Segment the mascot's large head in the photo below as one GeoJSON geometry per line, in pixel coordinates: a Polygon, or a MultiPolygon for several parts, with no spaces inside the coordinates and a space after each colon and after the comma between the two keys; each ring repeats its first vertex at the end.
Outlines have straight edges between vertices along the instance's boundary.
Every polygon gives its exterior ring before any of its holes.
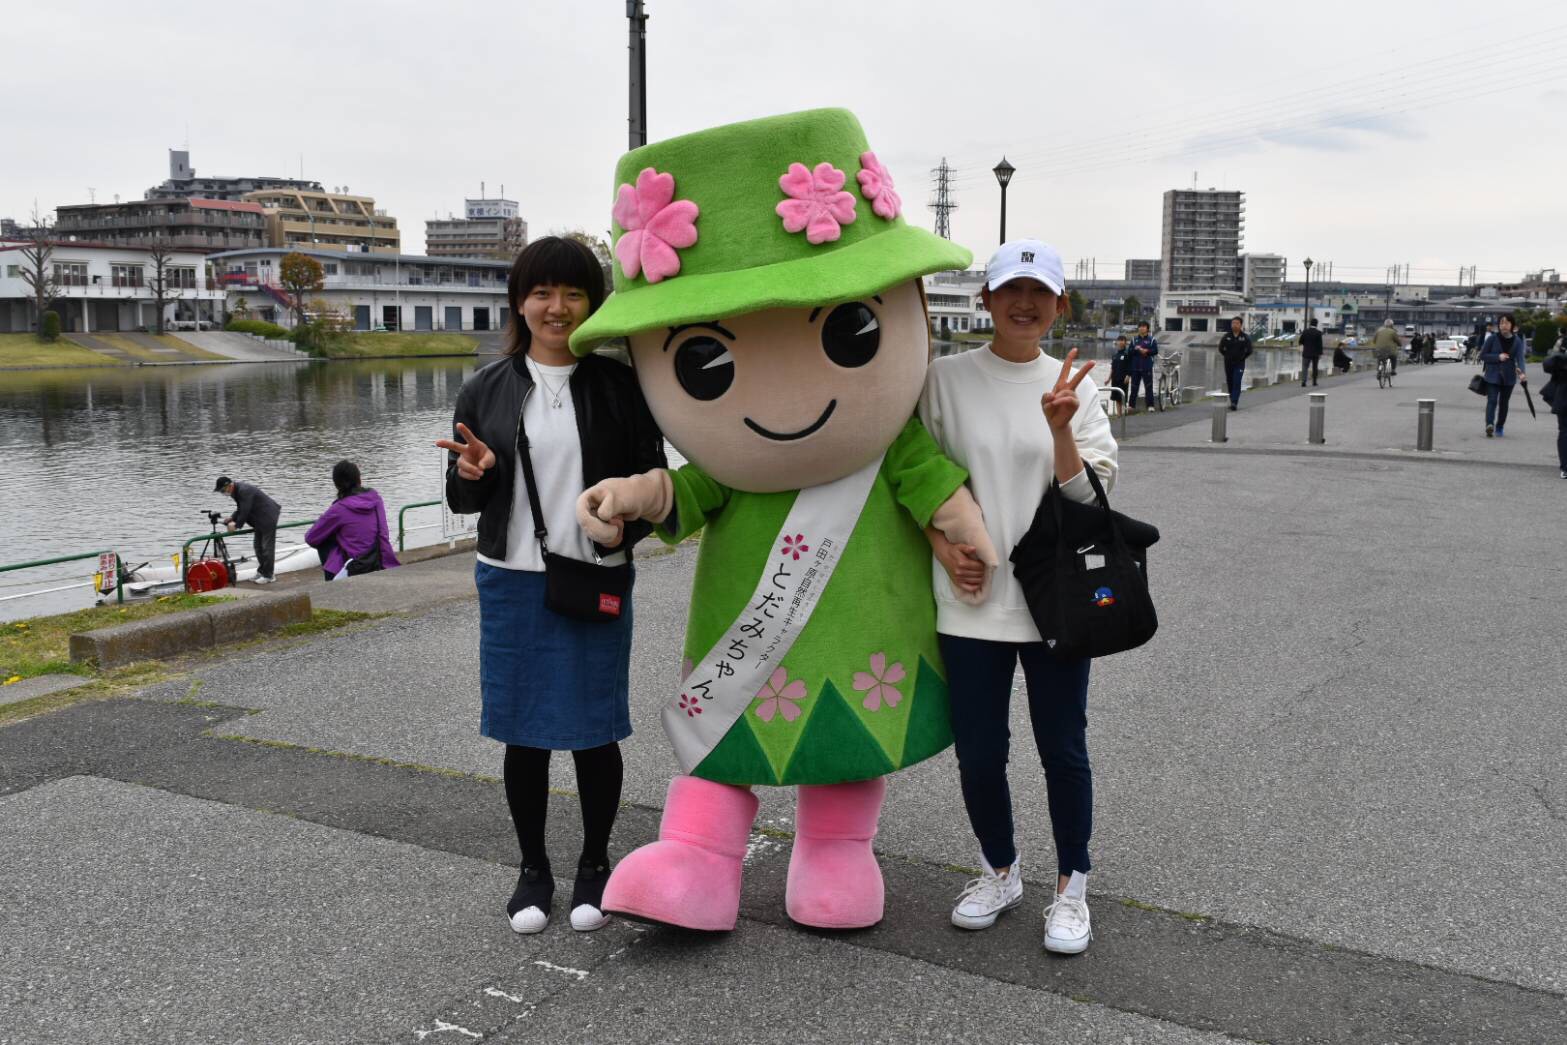
{"type": "Polygon", "coordinates": [[[735,489],[759,492],[791,490],[832,481],[868,465],[890,445],[914,411],[930,353],[920,275],[968,265],[970,252],[905,222],[891,176],[872,151],[856,118],[845,110],[815,110],[721,127],[638,148],[622,157],[616,170],[614,295],[572,335],[572,349],[582,355],[609,338],[628,336],[639,380],[655,418],[672,444],[719,481],[735,489]]]}

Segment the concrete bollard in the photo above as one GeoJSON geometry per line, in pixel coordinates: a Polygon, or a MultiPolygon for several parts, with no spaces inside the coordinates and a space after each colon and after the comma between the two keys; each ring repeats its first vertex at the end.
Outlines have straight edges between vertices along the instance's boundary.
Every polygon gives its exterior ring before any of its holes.
{"type": "Polygon", "coordinates": [[[1435,399],[1417,399],[1418,410],[1417,431],[1417,451],[1433,451],[1435,399]]]}
{"type": "Polygon", "coordinates": [[[1308,442],[1314,445],[1321,445],[1325,443],[1325,425],[1326,393],[1309,393],[1310,404],[1308,442]]]}
{"type": "Polygon", "coordinates": [[[1208,397],[1212,407],[1212,427],[1210,441],[1214,443],[1227,443],[1227,418],[1230,404],[1228,394],[1223,392],[1211,392],[1208,397]]]}

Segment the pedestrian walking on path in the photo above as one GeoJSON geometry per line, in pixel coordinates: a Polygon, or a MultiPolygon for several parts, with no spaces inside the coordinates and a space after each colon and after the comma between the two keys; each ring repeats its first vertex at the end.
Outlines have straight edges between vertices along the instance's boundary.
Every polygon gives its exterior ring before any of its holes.
{"type": "Polygon", "coordinates": [[[274,580],[274,566],[277,529],[281,512],[280,505],[256,486],[248,482],[236,481],[225,475],[217,478],[214,491],[233,498],[237,508],[226,521],[227,528],[231,531],[250,527],[253,531],[253,547],[258,569],[255,584],[271,584],[274,580]]]}
{"type": "Polygon", "coordinates": [[[1232,317],[1229,331],[1221,339],[1219,351],[1224,362],[1225,373],[1232,411],[1237,410],[1243,386],[1246,361],[1253,351],[1253,345],[1249,335],[1244,332],[1242,317],[1232,317]]]}
{"type": "Polygon", "coordinates": [[[1300,335],[1302,358],[1301,385],[1305,388],[1309,371],[1310,381],[1313,386],[1317,385],[1320,362],[1323,350],[1323,341],[1317,320],[1314,318],[1309,320],[1307,329],[1300,335]]]}
{"type": "Polygon", "coordinates": [[[1147,408],[1150,413],[1154,410],[1153,372],[1159,351],[1157,340],[1151,336],[1149,324],[1144,322],[1139,324],[1137,336],[1132,343],[1130,355],[1131,367],[1131,395],[1129,406],[1135,410],[1139,385],[1141,384],[1145,391],[1147,408]]]}
{"type": "Polygon", "coordinates": [[[1542,364],[1542,368],[1551,379],[1541,391],[1541,396],[1549,405],[1558,425],[1557,448],[1561,479],[1567,479],[1567,337],[1558,340],[1555,347],[1542,364]]]}
{"type": "MultiPolygon", "coordinates": [[[[977,605],[964,599],[979,592],[986,573],[972,546],[950,544],[937,529],[926,530],[941,569],[934,570],[938,638],[951,685],[951,718],[964,803],[982,852],[982,874],[965,889],[950,917],[955,926],[984,929],[1022,900],[1021,861],[1015,847],[1011,798],[1007,776],[1009,707],[1015,666],[1022,661],[1035,743],[1044,766],[1058,869],[1057,890],[1046,913],[1045,948],[1057,953],[1081,953],[1092,939],[1086,895],[1092,815],[1092,780],[1086,737],[1089,659],[1058,660],[1048,651],[1030,615],[1020,586],[1009,569],[996,572],[988,599],[977,605]]],[[[983,511],[987,534],[997,549],[1012,549],[1027,531],[1050,482],[1059,481],[1062,494],[1084,504],[1095,499],[1085,468],[1093,467],[1107,490],[1115,482],[1119,451],[1088,375],[1092,362],[1072,374],[1073,351],[1060,363],[1038,348],[1063,305],[1064,275],[1058,251],[1037,240],[1004,244],[990,260],[981,294],[995,322],[994,340],[985,349],[933,361],[920,403],[920,417],[944,452],[970,472],[969,483],[983,511]]]]}
{"type": "Polygon", "coordinates": [[[378,492],[363,486],[360,470],[352,461],[342,460],[333,467],[332,478],[338,495],[333,503],[316,521],[306,533],[304,541],[321,552],[324,575],[327,581],[398,567],[400,563],[390,542],[385,504],[378,492]]]}
{"type": "Polygon", "coordinates": [[[565,564],[629,565],[630,548],[652,530],[646,523],[628,523],[609,545],[593,545],[576,524],[575,503],[581,491],[605,478],[638,474],[665,465],[662,441],[629,367],[606,356],[576,358],[568,350],[568,337],[605,299],[603,272],[590,249],[573,240],[547,236],[520,252],[508,279],[509,322],[505,355],[468,378],[457,397],[452,438],[436,442],[449,451],[445,499],[454,513],[479,513],[476,579],[480,612],[481,734],[505,744],[504,786],[521,853],[520,879],[505,909],[514,932],[535,933],[546,928],[555,885],[544,841],[551,751],[571,750],[575,763],[584,834],[569,915],[574,930],[589,931],[606,924],[600,905],[609,870],[608,844],[622,791],[623,765],[618,742],[629,736],[628,675],[632,628],[631,581],[613,607],[619,616],[607,622],[573,619],[546,607],[546,574],[565,564]]]}
{"type": "Polygon", "coordinates": [[[1516,333],[1514,317],[1510,313],[1499,317],[1497,332],[1488,336],[1482,348],[1480,358],[1484,368],[1483,379],[1487,385],[1486,436],[1503,436],[1513,389],[1518,382],[1526,382],[1524,354],[1526,349],[1522,336],[1516,333]]]}
{"type": "Polygon", "coordinates": [[[1130,372],[1131,350],[1128,340],[1124,334],[1116,338],[1115,349],[1110,360],[1110,386],[1120,390],[1123,398],[1118,407],[1123,411],[1129,409],[1129,403],[1126,399],[1130,372]]]}

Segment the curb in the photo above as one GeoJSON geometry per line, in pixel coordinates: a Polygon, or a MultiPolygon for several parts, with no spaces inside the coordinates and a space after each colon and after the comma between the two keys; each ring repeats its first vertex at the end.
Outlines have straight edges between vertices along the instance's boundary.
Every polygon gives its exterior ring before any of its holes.
{"type": "Polygon", "coordinates": [[[311,618],[311,601],[307,594],[301,592],[260,595],[71,635],[68,643],[72,662],[89,662],[104,670],[143,660],[172,658],[191,651],[244,641],[311,618]]]}

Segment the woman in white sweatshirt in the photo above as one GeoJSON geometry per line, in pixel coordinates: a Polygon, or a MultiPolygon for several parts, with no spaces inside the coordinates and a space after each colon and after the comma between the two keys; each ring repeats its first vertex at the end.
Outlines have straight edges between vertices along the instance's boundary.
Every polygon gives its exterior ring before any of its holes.
{"type": "MultiPolygon", "coordinates": [[[[939,532],[928,532],[940,569],[935,569],[939,638],[950,686],[952,725],[965,805],[982,851],[984,873],[965,889],[952,913],[953,924],[970,929],[985,929],[1022,899],[1021,864],[1014,846],[1011,800],[1006,774],[1009,706],[1014,668],[1022,661],[1034,736],[1045,770],[1058,870],[1057,892],[1046,912],[1045,949],[1062,954],[1081,953],[1092,939],[1085,891],[1092,820],[1092,783],[1085,735],[1089,660],[1058,660],[1045,648],[1008,563],[993,571],[966,545],[950,545],[939,532]],[[988,580],[988,597],[973,602],[988,580]]],[[[1094,498],[1084,468],[1093,467],[1108,492],[1116,476],[1118,450],[1086,365],[1073,374],[1074,349],[1063,364],[1038,347],[1065,301],[1064,275],[1058,251],[1036,239],[1005,243],[988,262],[982,297],[995,325],[991,345],[933,361],[920,404],[920,418],[947,455],[970,472],[969,486],[984,512],[988,534],[1003,560],[1024,534],[1051,480],[1059,480],[1064,496],[1086,503],[1094,498]]]]}

